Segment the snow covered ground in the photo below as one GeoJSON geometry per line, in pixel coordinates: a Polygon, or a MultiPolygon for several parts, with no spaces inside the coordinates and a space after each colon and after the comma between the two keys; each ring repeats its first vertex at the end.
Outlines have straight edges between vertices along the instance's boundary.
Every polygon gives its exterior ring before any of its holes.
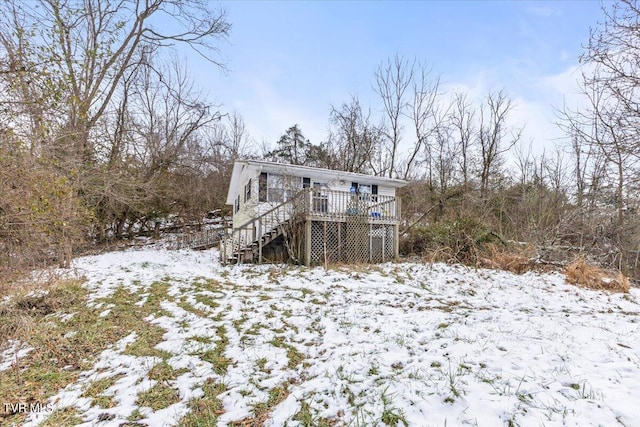
{"type": "MultiPolygon", "coordinates": [[[[318,425],[323,420],[332,425],[490,426],[507,425],[534,426],[640,425],[640,291],[633,288],[629,294],[610,295],[567,285],[559,274],[528,274],[522,275],[439,264],[429,265],[407,263],[336,269],[272,266],[220,266],[215,249],[201,252],[145,249],[78,258],[73,265],[85,277],[96,309],[108,317],[111,309],[97,302],[122,288],[134,290],[143,304],[155,282],[169,284],[160,311],[147,319],[166,331],[158,348],[170,355],[165,361],[179,374],[169,382],[179,397],[166,408],[155,410],[136,404],[141,394],[155,386],[148,374],[161,358],[125,355],[124,349],[137,339],[134,332],[100,355],[93,368],[50,400],[57,409],[74,406],[88,426],[119,426],[134,414],[138,425],[176,425],[188,411],[188,402],[201,396],[207,379],[225,386],[218,398],[225,408],[218,415],[218,426],[255,417],[258,408],[269,407],[261,421],[270,426],[318,425]],[[111,377],[115,380],[102,394],[112,397],[113,407],[101,408],[82,395],[91,382],[111,377]],[[209,348],[222,348],[229,363],[222,371],[201,356],[209,348]],[[275,389],[282,391],[274,401],[275,389]]],[[[27,425],[39,425],[49,414],[33,414],[27,425]]]]}

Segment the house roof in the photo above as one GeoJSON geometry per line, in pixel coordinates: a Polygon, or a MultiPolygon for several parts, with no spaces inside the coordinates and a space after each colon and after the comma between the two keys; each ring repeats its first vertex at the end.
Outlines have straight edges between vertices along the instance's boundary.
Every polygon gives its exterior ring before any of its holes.
{"type": "Polygon", "coordinates": [[[238,193],[238,187],[240,184],[240,177],[244,168],[253,168],[262,172],[282,174],[285,175],[327,179],[351,181],[363,181],[367,183],[395,188],[403,187],[407,185],[407,181],[396,179],[357,173],[298,165],[285,164],[256,160],[240,159],[235,161],[230,184],[226,204],[232,205],[235,197],[238,193]]]}

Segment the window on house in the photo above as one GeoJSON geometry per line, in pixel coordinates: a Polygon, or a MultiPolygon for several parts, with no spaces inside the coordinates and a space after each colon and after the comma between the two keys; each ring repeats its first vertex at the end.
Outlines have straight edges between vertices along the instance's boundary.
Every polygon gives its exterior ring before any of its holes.
{"type": "Polygon", "coordinates": [[[259,179],[258,192],[259,190],[259,197],[258,201],[261,202],[267,202],[267,173],[262,173],[260,174],[259,179]]]}
{"type": "Polygon", "coordinates": [[[310,178],[306,177],[304,177],[303,180],[303,188],[310,188],[311,186],[311,182],[310,178]]]}
{"type": "Polygon", "coordinates": [[[240,209],[240,196],[238,195],[235,201],[235,213],[237,213],[240,209]]]}
{"type": "Polygon", "coordinates": [[[269,173],[267,181],[267,201],[272,202],[279,203],[284,201],[284,181],[282,175],[270,174],[269,173]]]}
{"type": "Polygon", "coordinates": [[[248,182],[245,186],[245,194],[244,201],[245,203],[249,201],[251,198],[251,191],[252,181],[250,178],[248,182]]]}
{"type": "Polygon", "coordinates": [[[351,192],[354,192],[360,195],[360,200],[368,200],[377,201],[378,189],[378,185],[360,184],[356,182],[352,182],[351,188],[351,192]]]}
{"type": "Polygon", "coordinates": [[[300,191],[301,183],[301,177],[296,177],[286,176],[275,174],[268,174],[267,179],[267,202],[280,203],[290,199],[300,191]]]}

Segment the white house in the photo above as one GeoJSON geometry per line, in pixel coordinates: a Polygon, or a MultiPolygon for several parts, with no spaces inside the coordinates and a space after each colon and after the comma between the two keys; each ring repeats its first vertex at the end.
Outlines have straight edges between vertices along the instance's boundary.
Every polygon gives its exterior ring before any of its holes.
{"type": "Polygon", "coordinates": [[[221,245],[221,255],[224,261],[244,262],[249,261],[261,261],[277,258],[291,258],[306,265],[327,262],[375,262],[396,258],[398,254],[398,223],[400,216],[400,202],[396,195],[396,189],[407,185],[406,181],[355,173],[302,166],[251,160],[237,160],[234,165],[226,203],[233,206],[233,227],[228,238],[221,245]]]}

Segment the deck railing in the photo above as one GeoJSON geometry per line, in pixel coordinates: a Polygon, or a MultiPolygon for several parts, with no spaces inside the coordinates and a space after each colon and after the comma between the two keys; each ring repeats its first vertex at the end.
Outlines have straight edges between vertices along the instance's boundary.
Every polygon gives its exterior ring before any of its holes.
{"type": "Polygon", "coordinates": [[[277,227],[295,217],[316,220],[341,221],[356,220],[364,222],[381,223],[386,223],[398,221],[400,217],[400,201],[396,196],[379,195],[312,188],[300,190],[292,199],[283,202],[258,216],[227,232],[220,246],[222,260],[226,261],[234,255],[238,255],[238,260],[242,259],[241,253],[253,243],[257,243],[258,250],[261,258],[263,240],[261,236],[276,232],[277,227]]]}
{"type": "Polygon", "coordinates": [[[398,197],[393,196],[361,193],[312,188],[303,190],[300,194],[301,196],[294,207],[296,212],[312,216],[319,219],[326,219],[345,220],[351,217],[359,217],[369,222],[396,221],[400,218],[398,197]]]}
{"type": "Polygon", "coordinates": [[[215,229],[207,229],[194,232],[190,232],[177,236],[173,244],[173,249],[183,249],[187,248],[192,249],[203,249],[217,245],[224,236],[224,232],[222,228],[217,228],[215,229]]]}

